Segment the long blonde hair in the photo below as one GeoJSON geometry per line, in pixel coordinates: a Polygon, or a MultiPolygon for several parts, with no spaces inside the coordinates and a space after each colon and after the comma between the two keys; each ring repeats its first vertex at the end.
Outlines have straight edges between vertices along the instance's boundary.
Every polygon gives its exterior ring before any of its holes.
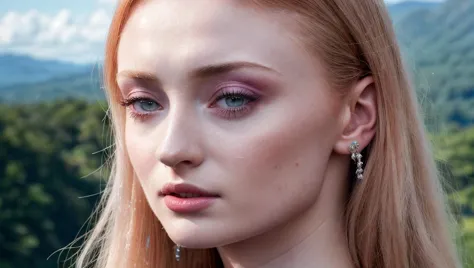
{"type": "MultiPolygon", "coordinates": [[[[267,10],[284,10],[294,12],[305,48],[323,62],[333,88],[344,92],[351,83],[364,76],[371,75],[375,83],[377,103],[377,124],[375,137],[364,153],[366,160],[364,181],[353,188],[348,198],[346,211],[348,244],[355,267],[396,268],[414,267],[447,268],[460,267],[454,245],[449,230],[450,225],[442,188],[417,105],[416,96],[405,72],[389,15],[382,0],[304,0],[296,1],[274,0],[253,0],[243,2],[267,10]]],[[[123,143],[124,133],[125,109],[119,105],[120,95],[116,82],[117,52],[121,32],[135,6],[142,1],[134,0],[121,0],[110,27],[104,64],[106,89],[109,102],[115,140],[114,166],[99,208],[96,213],[100,215],[76,263],[78,267],[120,267],[220,267],[220,259],[215,249],[192,250],[185,248],[182,260],[178,264],[174,259],[172,242],[151,210],[136,178],[123,143]]]]}

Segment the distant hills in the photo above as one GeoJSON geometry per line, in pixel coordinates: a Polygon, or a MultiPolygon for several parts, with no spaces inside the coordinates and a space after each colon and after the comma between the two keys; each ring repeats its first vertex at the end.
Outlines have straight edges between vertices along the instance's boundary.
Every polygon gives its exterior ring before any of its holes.
{"type": "Polygon", "coordinates": [[[415,79],[416,87],[422,102],[434,121],[447,122],[454,122],[460,126],[464,126],[474,124],[474,0],[449,0],[434,8],[418,9],[408,14],[395,25],[399,42],[404,52],[404,58],[410,67],[415,79]]]}
{"type": "Polygon", "coordinates": [[[392,18],[392,19],[395,23],[399,21],[405,17],[406,15],[414,11],[421,10],[431,10],[437,8],[442,4],[438,2],[432,2],[410,1],[404,1],[406,2],[402,2],[394,4],[388,5],[388,9],[392,18]]]}
{"type": "MultiPolygon", "coordinates": [[[[404,58],[413,75],[420,100],[424,107],[430,128],[435,130],[439,128],[454,125],[462,127],[474,124],[474,0],[448,0],[441,3],[409,1],[388,6],[396,30],[399,43],[403,51],[404,58]]],[[[103,97],[99,71],[92,66],[74,64],[52,61],[43,61],[32,59],[26,56],[5,55],[0,57],[0,99],[9,102],[37,101],[57,98],[74,97],[96,100],[103,97]]]]}
{"type": "Polygon", "coordinates": [[[7,54],[2,54],[0,57],[0,87],[3,87],[21,83],[33,83],[45,81],[57,77],[74,74],[84,73],[91,69],[92,65],[80,65],[67,62],[63,62],[51,60],[42,60],[23,55],[7,54]]]}
{"type": "Polygon", "coordinates": [[[0,102],[13,102],[18,103],[31,102],[57,99],[74,98],[94,101],[99,100],[103,100],[105,96],[102,87],[101,75],[98,70],[94,70],[91,66],[89,71],[87,71],[75,74],[64,75],[44,81],[31,84],[32,83],[21,83],[9,86],[0,87],[0,102]]]}

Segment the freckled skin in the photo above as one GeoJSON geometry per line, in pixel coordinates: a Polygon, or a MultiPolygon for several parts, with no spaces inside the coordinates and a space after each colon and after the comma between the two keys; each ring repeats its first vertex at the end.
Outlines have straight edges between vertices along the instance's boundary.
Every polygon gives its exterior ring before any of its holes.
{"type": "MultiPolygon", "coordinates": [[[[292,33],[283,26],[285,19],[280,17],[258,15],[232,1],[180,1],[152,0],[145,3],[135,10],[123,31],[118,53],[118,71],[133,70],[155,74],[161,82],[160,87],[126,87],[127,82],[119,78],[118,82],[124,97],[144,94],[163,104],[163,109],[144,120],[127,119],[125,144],[133,167],[152,209],[172,239],[185,247],[207,248],[227,245],[255,237],[286,223],[310,209],[318,199],[334,144],[341,130],[338,102],[325,82],[321,66],[288,36],[292,33]],[[264,89],[255,88],[260,97],[244,115],[229,119],[216,114],[216,108],[208,107],[217,86],[212,80],[196,83],[187,75],[192,70],[205,65],[238,61],[247,61],[270,67],[274,72],[257,69],[246,69],[235,71],[242,77],[250,76],[271,81],[272,86],[264,89]],[[211,207],[195,215],[179,215],[169,210],[156,194],[167,182],[187,182],[222,196],[211,207]]],[[[248,86],[245,82],[236,81],[244,86],[248,86]]]]}

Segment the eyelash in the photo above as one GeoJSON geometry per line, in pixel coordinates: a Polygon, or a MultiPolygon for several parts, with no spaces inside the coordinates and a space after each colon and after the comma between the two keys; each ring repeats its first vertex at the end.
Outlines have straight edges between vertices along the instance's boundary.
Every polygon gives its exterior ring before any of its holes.
{"type": "MultiPolygon", "coordinates": [[[[238,87],[229,87],[233,90],[226,91],[222,90],[215,99],[209,107],[211,108],[215,108],[218,114],[223,117],[227,119],[234,119],[239,117],[246,113],[251,109],[250,105],[259,99],[259,96],[251,93],[238,87]],[[216,108],[217,102],[224,99],[228,98],[231,97],[243,98],[246,102],[243,106],[236,108],[229,108],[225,109],[221,108],[216,108]]],[[[142,121],[153,115],[156,112],[139,112],[132,106],[138,102],[151,102],[155,103],[161,108],[157,109],[159,110],[163,107],[159,103],[150,98],[146,97],[131,97],[120,101],[120,104],[125,107],[132,107],[129,112],[131,117],[138,120],[142,121]]]]}
{"type": "Polygon", "coordinates": [[[137,112],[133,106],[135,103],[140,102],[151,102],[155,103],[160,107],[159,110],[162,106],[157,102],[150,98],[144,97],[131,97],[120,101],[121,105],[125,107],[132,107],[129,112],[129,113],[132,118],[133,119],[142,121],[153,115],[153,112],[144,113],[142,112],[137,112]]]}
{"type": "Polygon", "coordinates": [[[242,89],[238,87],[229,87],[233,90],[225,91],[221,91],[217,96],[213,104],[209,107],[216,107],[216,103],[221,100],[231,97],[235,97],[244,99],[247,103],[240,107],[236,108],[226,108],[228,109],[217,108],[217,113],[225,118],[230,119],[234,119],[238,117],[242,116],[246,113],[251,110],[251,104],[259,99],[259,96],[242,89]]]}

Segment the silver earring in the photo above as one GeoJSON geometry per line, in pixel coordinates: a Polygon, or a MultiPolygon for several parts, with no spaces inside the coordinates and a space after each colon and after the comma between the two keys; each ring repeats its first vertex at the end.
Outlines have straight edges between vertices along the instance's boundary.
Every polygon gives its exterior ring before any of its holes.
{"type": "Polygon", "coordinates": [[[180,259],[181,251],[181,247],[180,245],[176,245],[175,248],[175,257],[176,261],[178,261],[179,263],[180,259]]]}
{"type": "Polygon", "coordinates": [[[362,156],[358,151],[360,146],[358,142],[356,141],[354,141],[350,144],[349,149],[352,155],[351,156],[352,160],[356,162],[357,166],[356,175],[358,180],[362,180],[363,178],[363,167],[362,169],[363,162],[361,161],[362,157],[362,156]]]}

